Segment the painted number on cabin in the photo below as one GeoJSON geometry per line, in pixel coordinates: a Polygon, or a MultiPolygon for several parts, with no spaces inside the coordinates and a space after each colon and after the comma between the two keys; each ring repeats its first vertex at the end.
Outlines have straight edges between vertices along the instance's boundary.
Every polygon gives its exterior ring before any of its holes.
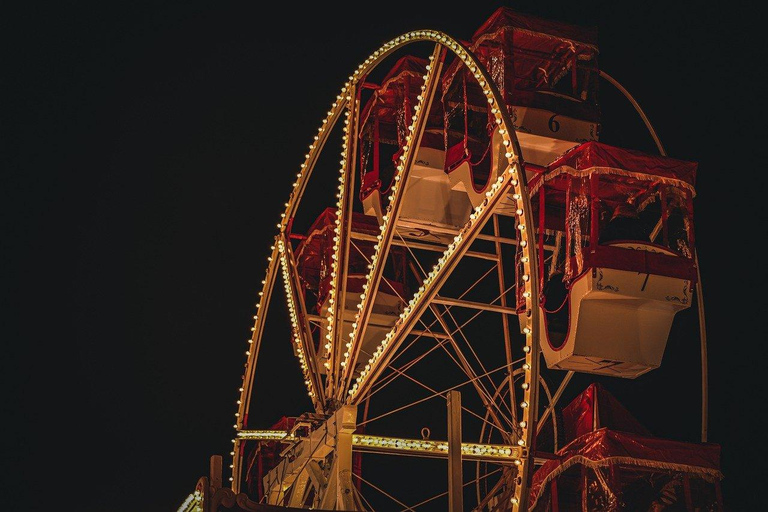
{"type": "Polygon", "coordinates": [[[560,128],[560,123],[556,120],[557,114],[555,114],[549,118],[548,125],[550,131],[554,132],[558,132],[560,128]]]}

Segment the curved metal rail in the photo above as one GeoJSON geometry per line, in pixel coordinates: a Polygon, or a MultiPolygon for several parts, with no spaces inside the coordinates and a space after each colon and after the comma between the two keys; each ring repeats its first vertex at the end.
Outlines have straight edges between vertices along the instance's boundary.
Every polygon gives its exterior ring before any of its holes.
{"type": "MultiPolygon", "coordinates": [[[[707,347],[706,326],[702,283],[697,252],[694,248],[694,263],[696,267],[697,277],[696,289],[699,325],[701,360],[701,398],[702,402],[701,417],[701,442],[707,442],[708,436],[708,364],[707,347]]],[[[623,94],[632,105],[640,116],[656,144],[659,153],[663,156],[668,156],[655,130],[647,116],[632,95],[615,79],[601,69],[600,76],[613,85],[623,94]]]]}
{"type": "MultiPolygon", "coordinates": [[[[245,430],[256,363],[267,310],[279,263],[289,269],[283,237],[297,210],[316,162],[332,128],[345,110],[345,134],[339,181],[335,247],[337,264],[331,303],[327,317],[330,328],[326,338],[330,347],[329,374],[325,390],[317,389],[319,380],[306,356],[299,357],[310,395],[318,409],[331,403],[328,399],[334,397],[341,403],[357,404],[365,397],[398,347],[457,264],[503,197],[511,192],[518,205],[515,217],[520,233],[526,305],[524,332],[525,336],[522,388],[519,392],[521,400],[518,470],[512,504],[514,510],[526,510],[527,484],[533,468],[533,454],[530,448],[536,427],[537,393],[539,350],[537,343],[539,326],[538,315],[531,313],[538,302],[537,275],[534,257],[533,220],[520,151],[511,120],[499,93],[488,72],[467,47],[444,33],[432,30],[416,30],[398,37],[386,43],[360,64],[344,85],[314,137],[277,225],[278,231],[269,261],[254,320],[236,415],[235,430],[245,430]],[[370,72],[386,57],[403,46],[420,41],[432,42],[436,45],[415,112],[389,201],[365,289],[373,290],[380,275],[380,267],[390,246],[404,191],[397,183],[404,184],[414,159],[436,83],[444,52],[451,52],[471,71],[486,97],[503,140],[506,161],[500,164],[483,202],[471,214],[469,220],[426,277],[423,285],[407,305],[404,313],[368,362],[362,374],[352,381],[352,370],[359,352],[361,334],[356,330],[347,346],[338,327],[340,297],[344,297],[346,282],[341,278],[344,253],[349,244],[350,233],[349,224],[354,158],[355,131],[348,130],[357,123],[356,91],[370,72]],[[325,404],[320,404],[321,391],[325,393],[325,404]]],[[[233,441],[232,490],[238,493],[242,469],[243,439],[236,437],[233,441]]],[[[294,342],[306,353],[306,341],[301,341],[303,328],[297,315],[291,313],[294,342]]],[[[290,291],[294,281],[284,275],[284,283],[293,308],[297,291],[290,291]]],[[[361,297],[361,314],[364,319],[372,301],[369,294],[361,297]]]]}

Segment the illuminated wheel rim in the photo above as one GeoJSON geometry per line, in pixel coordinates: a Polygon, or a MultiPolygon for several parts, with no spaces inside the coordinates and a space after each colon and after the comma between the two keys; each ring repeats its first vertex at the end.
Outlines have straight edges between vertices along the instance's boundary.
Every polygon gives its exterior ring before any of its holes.
{"type": "Polygon", "coordinates": [[[536,343],[539,329],[538,315],[531,313],[538,301],[534,248],[533,225],[525,175],[521,165],[520,150],[509,115],[487,71],[470,50],[449,36],[434,30],[420,30],[407,33],[388,42],[370,56],[350,75],[314,136],[277,225],[277,232],[256,307],[236,416],[231,480],[233,490],[238,493],[243,473],[245,438],[239,434],[245,430],[254,382],[254,372],[264,330],[266,313],[278,279],[285,288],[291,324],[291,335],[309,396],[318,412],[331,413],[340,405],[359,405],[367,398],[408,334],[429,308],[439,289],[451,275],[480,231],[494,217],[494,210],[505,196],[511,195],[518,206],[514,219],[518,234],[522,274],[520,295],[526,300],[521,324],[524,340],[518,372],[523,374],[515,394],[520,401],[511,407],[516,411],[515,441],[514,474],[505,497],[513,510],[526,509],[527,486],[533,467],[532,443],[538,404],[537,393],[539,349],[536,343]],[[422,284],[404,308],[403,313],[357,375],[354,370],[362,361],[360,347],[373,304],[373,294],[363,291],[352,333],[341,333],[343,308],[338,306],[345,293],[345,263],[349,255],[350,214],[354,191],[353,163],[355,158],[358,109],[356,92],[367,75],[385,58],[406,45],[424,41],[435,43],[422,90],[395,175],[389,201],[384,210],[378,238],[364,290],[376,290],[394,237],[405,188],[423,130],[427,111],[434,98],[444,52],[451,52],[474,76],[484,93],[506,149],[505,156],[489,179],[485,201],[471,212],[468,220],[423,279],[422,284]],[[341,117],[344,121],[343,147],[336,208],[335,241],[329,306],[325,320],[328,327],[325,342],[330,354],[325,382],[320,375],[302,320],[298,283],[286,233],[296,213],[315,165],[333,127],[341,117]]]}

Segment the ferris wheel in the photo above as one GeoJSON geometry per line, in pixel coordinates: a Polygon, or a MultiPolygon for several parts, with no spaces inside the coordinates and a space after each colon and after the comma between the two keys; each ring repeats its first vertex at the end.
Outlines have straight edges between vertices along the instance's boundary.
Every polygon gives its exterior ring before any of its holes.
{"type": "MultiPolygon", "coordinates": [[[[540,34],[508,9],[499,9],[467,44],[436,30],[415,30],[389,41],[363,61],[347,79],[313,136],[279,220],[256,308],[236,414],[227,499],[245,510],[269,510],[273,507],[342,510],[566,510],[569,464],[583,464],[590,456],[575,451],[565,459],[563,448],[609,441],[596,404],[605,391],[592,386],[574,407],[589,402],[591,439],[574,430],[560,400],[577,372],[632,380],[660,366],[674,315],[698,302],[704,326],[693,233],[694,163],[639,152],[599,144],[596,85],[600,75],[595,41],[561,34],[550,24],[540,34]],[[290,343],[296,360],[285,362],[285,374],[302,381],[307,397],[304,415],[270,419],[259,418],[258,353],[267,343],[290,343]],[[282,302],[289,315],[281,336],[265,335],[270,310],[282,302]],[[628,208],[625,218],[645,221],[646,233],[609,233],[628,208]],[[313,209],[330,179],[336,185],[323,210],[313,209]],[[334,139],[342,145],[335,170],[326,165],[334,139]]],[[[692,477],[713,485],[719,497],[719,468],[681,458],[662,467],[692,477]]],[[[609,499],[618,495],[606,484],[600,493],[579,500],[609,499]]],[[[655,445],[647,444],[647,452],[624,455],[644,462],[655,445]]],[[[701,435],[706,442],[706,385],[701,435]]],[[[591,459],[597,482],[603,464],[591,459]]]]}

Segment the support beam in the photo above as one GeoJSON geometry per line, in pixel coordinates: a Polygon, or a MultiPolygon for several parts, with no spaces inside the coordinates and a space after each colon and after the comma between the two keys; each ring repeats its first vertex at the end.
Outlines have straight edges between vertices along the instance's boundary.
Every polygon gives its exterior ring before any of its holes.
{"type": "Polygon", "coordinates": [[[537,428],[537,434],[541,431],[542,427],[549,415],[553,412],[554,408],[559,400],[568,384],[573,376],[575,372],[573,371],[568,371],[552,398],[550,403],[538,421],[537,428]]]}
{"type": "Polygon", "coordinates": [[[283,249],[285,253],[285,259],[281,258],[281,264],[285,265],[285,272],[287,272],[286,293],[289,294],[289,299],[292,303],[298,318],[295,319],[296,324],[296,332],[299,337],[299,344],[304,355],[303,362],[300,358],[300,364],[308,369],[305,378],[309,379],[314,395],[312,399],[316,410],[322,413],[325,405],[325,396],[312,333],[307,316],[307,311],[297,265],[289,239],[283,235],[283,249]]]}
{"type": "Polygon", "coordinates": [[[268,504],[277,505],[285,504],[285,500],[294,485],[306,485],[305,472],[309,477],[311,462],[325,463],[328,456],[333,456],[333,469],[330,476],[325,498],[331,504],[330,508],[341,510],[355,510],[351,479],[352,461],[352,439],[356,424],[356,406],[343,406],[323,424],[305,437],[297,438],[286,431],[241,431],[237,433],[238,440],[264,440],[273,442],[277,440],[292,444],[283,451],[284,455],[280,463],[267,473],[264,479],[264,488],[268,504]]]}
{"type": "Polygon", "coordinates": [[[427,330],[421,330],[413,329],[410,333],[411,335],[421,337],[430,337],[435,339],[444,340],[450,340],[451,336],[448,334],[437,332],[431,330],[425,331],[427,330]]]}
{"type": "MultiPolygon", "coordinates": [[[[258,314],[254,316],[254,325],[251,329],[252,334],[249,341],[250,347],[244,373],[242,377],[243,381],[240,390],[240,395],[237,402],[238,406],[236,417],[236,424],[238,429],[243,429],[247,426],[247,422],[251,400],[255,370],[259,354],[267,313],[273,293],[275,281],[277,277],[279,264],[278,262],[279,256],[276,237],[271,254],[268,258],[269,263],[265,278],[262,282],[263,287],[256,305],[258,314]]],[[[233,458],[232,463],[232,475],[230,479],[232,491],[239,493],[242,474],[242,466],[241,447],[236,439],[232,449],[233,458]]]]}
{"type": "Polygon", "coordinates": [[[328,318],[330,331],[326,335],[328,341],[325,345],[329,349],[328,371],[326,379],[326,398],[334,398],[342,371],[342,354],[346,349],[343,342],[344,336],[343,316],[345,311],[346,299],[347,273],[349,268],[350,250],[350,235],[352,231],[352,223],[356,161],[357,138],[357,127],[359,115],[359,99],[356,86],[352,85],[349,93],[350,101],[345,122],[343,144],[344,149],[343,172],[340,178],[338,210],[333,240],[334,248],[333,261],[331,265],[331,283],[328,318]]]}
{"type": "Polygon", "coordinates": [[[517,312],[515,308],[464,300],[444,297],[440,296],[437,296],[432,299],[432,303],[466,308],[512,315],[517,315],[517,312]]]}
{"type": "MultiPolygon", "coordinates": [[[[362,295],[358,314],[353,325],[353,332],[349,348],[349,358],[345,362],[341,387],[341,391],[349,389],[357,363],[358,358],[375,302],[375,298],[384,270],[392,240],[395,238],[396,227],[405,195],[406,184],[417,155],[423,134],[426,127],[428,115],[440,81],[440,76],[446,51],[438,44],[434,49],[425,76],[424,87],[419,97],[419,103],[414,107],[415,113],[413,123],[407,127],[413,134],[407,136],[407,141],[391,187],[392,198],[382,217],[382,231],[377,245],[377,249],[371,259],[370,270],[365,288],[367,292],[362,295]]],[[[338,398],[342,400],[347,398],[343,392],[338,398]]]]}
{"type": "MultiPolygon", "coordinates": [[[[424,225],[414,222],[411,218],[407,221],[403,221],[402,225],[410,228],[421,229],[428,229],[433,232],[449,235],[457,235],[461,229],[444,226],[424,225]]],[[[491,242],[498,242],[503,244],[516,246],[518,245],[518,241],[514,239],[500,236],[485,234],[481,234],[476,235],[476,239],[491,242]]],[[[544,249],[550,251],[554,249],[554,246],[545,244],[544,249]]]]}
{"type": "Polygon", "coordinates": [[[708,442],[708,366],[707,343],[705,315],[704,306],[703,289],[697,252],[695,250],[694,254],[697,276],[696,292],[698,311],[701,361],[701,442],[708,442]]]}
{"type": "MultiPolygon", "coordinates": [[[[448,458],[448,441],[402,438],[357,434],[352,434],[352,441],[353,450],[361,452],[399,455],[418,456],[430,458],[448,458]]],[[[519,447],[510,445],[475,443],[461,443],[461,451],[463,460],[482,461],[503,464],[514,464],[514,459],[519,458],[520,452],[519,447]]],[[[295,442],[301,440],[286,431],[266,430],[250,430],[237,432],[237,437],[244,441],[272,442],[278,440],[287,443],[295,442]]]]}
{"type": "MultiPolygon", "coordinates": [[[[496,406],[487,390],[463,353],[453,336],[449,335],[450,344],[454,349],[459,360],[458,362],[465,374],[471,379],[473,386],[495,424],[496,428],[506,437],[505,433],[508,427],[502,423],[499,413],[497,413],[496,406]]],[[[435,304],[430,304],[430,309],[445,332],[451,332],[442,315],[435,304]]]]}
{"type": "MultiPolygon", "coordinates": [[[[446,247],[442,245],[413,241],[405,241],[398,239],[392,239],[392,245],[400,247],[406,247],[411,249],[424,250],[443,253],[446,247]]],[[[497,257],[493,254],[476,251],[467,251],[466,256],[469,257],[491,261],[497,261],[497,257]]],[[[375,236],[356,232],[352,234],[352,238],[365,241],[378,242],[377,238],[375,236]]]]}
{"type": "MultiPolygon", "coordinates": [[[[335,429],[333,440],[335,444],[335,461],[334,468],[336,475],[336,510],[354,511],[358,509],[356,503],[352,478],[352,436],[356,426],[357,406],[342,406],[336,414],[335,429]]],[[[331,493],[331,488],[326,491],[331,493]]]]}
{"type": "Polygon", "coordinates": [[[223,476],[222,467],[223,467],[221,455],[214,455],[210,457],[209,470],[209,480],[210,484],[213,488],[217,489],[222,487],[222,474],[223,476]]]}
{"type": "MultiPolygon", "coordinates": [[[[502,307],[507,307],[506,294],[507,287],[506,285],[503,261],[503,252],[500,241],[495,241],[495,250],[498,260],[496,269],[497,269],[499,296],[502,307]]],[[[509,320],[507,314],[502,314],[502,325],[506,360],[509,367],[509,374],[512,375],[512,360],[513,362],[509,320]]],[[[509,402],[513,425],[517,428],[518,424],[516,408],[517,403],[513,379],[507,379],[509,395],[509,402]]],[[[494,236],[498,238],[500,236],[499,215],[493,215],[493,222],[494,236]]]]}
{"type": "MultiPolygon", "coordinates": [[[[424,337],[429,337],[442,340],[449,339],[449,335],[442,333],[438,332],[413,329],[410,334],[415,336],[424,337]]],[[[318,315],[308,314],[307,319],[312,322],[319,324],[325,320],[318,315]]]]}
{"type": "Polygon", "coordinates": [[[448,420],[447,430],[448,434],[448,508],[449,512],[463,512],[463,486],[461,438],[462,433],[461,414],[461,393],[455,389],[448,392],[447,400],[448,420]]]}
{"type": "MultiPolygon", "coordinates": [[[[420,456],[430,458],[447,458],[449,447],[447,441],[426,440],[365,435],[353,435],[353,446],[356,451],[394,455],[403,455],[420,456]]],[[[520,452],[517,446],[497,444],[471,443],[461,443],[461,452],[463,460],[480,461],[502,464],[514,464],[514,459],[519,458],[520,452]]]]}

